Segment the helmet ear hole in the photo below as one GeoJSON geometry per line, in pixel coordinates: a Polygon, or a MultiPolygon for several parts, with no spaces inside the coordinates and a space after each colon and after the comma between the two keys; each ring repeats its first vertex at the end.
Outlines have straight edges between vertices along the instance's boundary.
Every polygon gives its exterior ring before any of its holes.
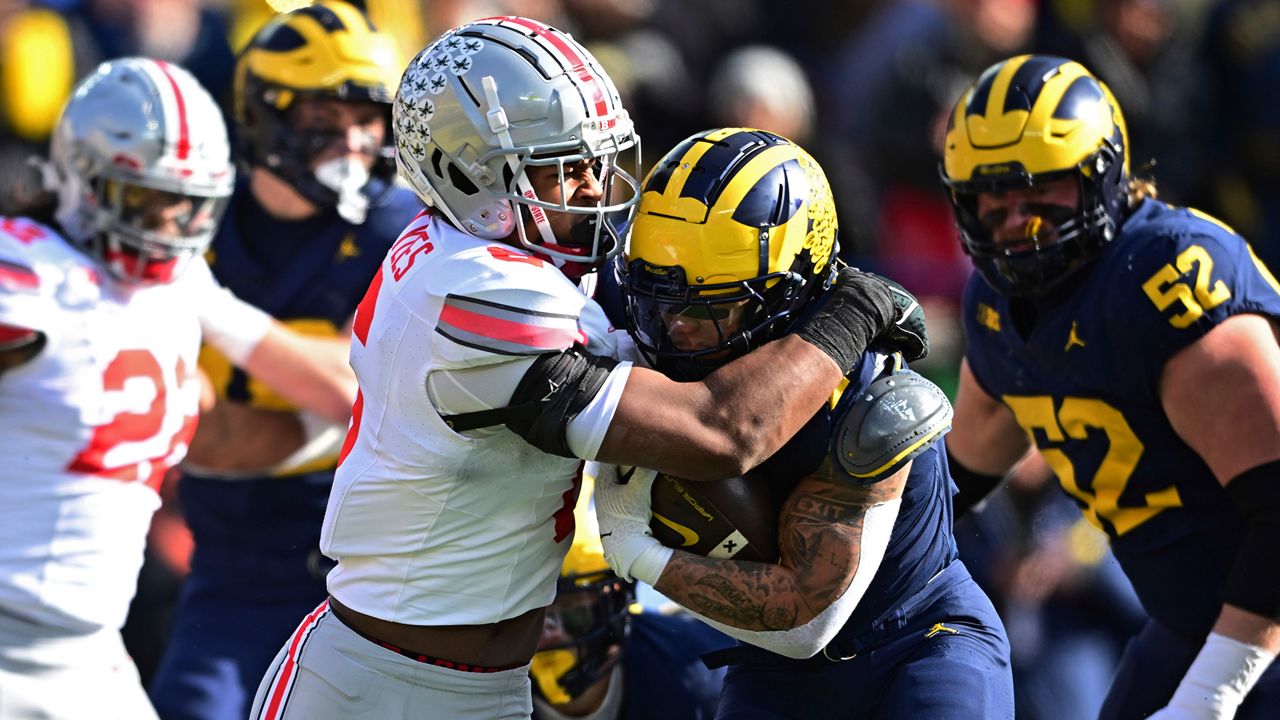
{"type": "Polygon", "coordinates": [[[447,169],[449,179],[455,189],[467,196],[471,196],[476,195],[479,191],[478,187],[453,163],[449,163],[447,169]]]}
{"type": "Polygon", "coordinates": [[[441,165],[443,160],[443,152],[438,146],[432,151],[431,164],[434,175],[438,178],[444,178],[444,172],[441,165]]]}

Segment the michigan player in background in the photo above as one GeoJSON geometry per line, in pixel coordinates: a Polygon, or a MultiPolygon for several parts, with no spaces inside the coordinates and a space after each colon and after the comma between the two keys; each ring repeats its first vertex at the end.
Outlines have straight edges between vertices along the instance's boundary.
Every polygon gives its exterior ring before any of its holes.
{"type": "MultiPolygon", "coordinates": [[[[767,564],[661,548],[649,532],[652,471],[620,472],[603,466],[595,498],[606,556],[619,575],[643,581],[744,644],[708,658],[712,664],[730,663],[717,717],[1012,718],[1013,698],[1008,645],[1000,618],[960,561],[952,534],[951,487],[940,439],[951,417],[942,391],[904,368],[899,357],[867,351],[847,376],[838,393],[785,447],[746,477],[772,490],[779,518],[780,563],[767,564]],[[637,563],[634,559],[661,552],[666,562],[637,563]]],[[[759,130],[728,128],[692,135],[661,159],[648,176],[620,270],[628,326],[638,346],[655,368],[675,378],[696,379],[786,330],[816,306],[835,271],[837,225],[833,199],[823,171],[808,154],[785,138],[759,130]]]]}
{"type": "Polygon", "coordinates": [[[899,312],[884,281],[852,270],[843,273],[825,309],[797,331],[731,363],[705,382],[677,384],[661,374],[617,360],[619,335],[578,282],[620,249],[618,230],[634,209],[639,184],[625,169],[638,165],[638,136],[612,82],[590,53],[567,34],[528,18],[494,16],[446,32],[408,64],[397,93],[393,119],[400,173],[432,208],[410,223],[387,256],[357,312],[350,355],[360,387],[324,521],[320,548],[339,563],[327,576],[330,598],[304,618],[263,678],[252,718],[418,717],[426,707],[440,717],[528,718],[532,711],[529,667],[570,541],[583,457],[652,465],[700,477],[729,477],[772,453],[825,401],[851,361],[876,337],[897,341],[899,312]]]}
{"type": "Polygon", "coordinates": [[[635,585],[621,580],[610,568],[603,555],[598,527],[591,506],[594,481],[586,476],[575,511],[575,536],[561,569],[555,600],[548,609],[541,638],[530,669],[534,690],[534,720],[559,720],[589,716],[595,720],[642,720],[650,717],[671,720],[707,720],[715,716],[725,671],[706,668],[700,655],[732,644],[729,638],[683,612],[665,613],[641,608],[635,599],[635,585]]]}
{"type": "Polygon", "coordinates": [[[57,198],[50,214],[0,218],[0,528],[0,717],[115,718],[130,720],[156,717],[118,634],[134,592],[150,519],[160,502],[157,491],[167,470],[184,457],[206,396],[197,364],[201,339],[234,356],[284,396],[307,408],[331,405],[338,388],[326,382],[326,368],[310,361],[314,346],[216,285],[202,256],[224,211],[235,178],[221,114],[207,92],[181,67],[144,58],[124,58],[105,63],[79,84],[57,121],[42,179],[57,198]]]}
{"type": "Polygon", "coordinates": [[[197,548],[177,606],[170,641],[151,688],[152,699],[163,718],[243,719],[262,673],[298,617],[324,598],[324,576],[330,566],[317,549],[321,521],[356,383],[347,362],[350,318],[391,243],[422,206],[411,192],[393,185],[394,167],[390,145],[390,104],[401,68],[395,44],[351,4],[325,1],[277,17],[260,30],[239,57],[236,75],[235,124],[240,160],[248,171],[237,184],[224,224],[212,242],[209,258],[214,275],[244,299],[326,346],[318,356],[348,388],[344,401],[329,414],[302,412],[236,367],[234,360],[206,347],[200,362],[217,388],[218,404],[201,421],[178,491],[197,548]]]}
{"type": "Polygon", "coordinates": [[[961,97],[948,124],[944,168],[963,242],[977,269],[963,302],[967,349],[948,449],[965,504],[983,496],[1033,443],[1088,519],[1104,531],[1151,619],[1128,646],[1102,712],[1104,718],[1272,718],[1280,714],[1280,669],[1271,665],[1280,645],[1280,353],[1277,339],[1280,287],[1241,237],[1208,215],[1156,201],[1154,184],[1130,177],[1125,119],[1109,90],[1077,62],[1046,56],[1021,56],[993,65],[961,97]]]}

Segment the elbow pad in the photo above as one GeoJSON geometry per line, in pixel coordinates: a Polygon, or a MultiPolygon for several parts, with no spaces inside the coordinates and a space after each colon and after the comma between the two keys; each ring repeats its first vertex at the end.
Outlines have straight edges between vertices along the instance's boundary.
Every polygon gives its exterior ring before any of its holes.
{"type": "Polygon", "coordinates": [[[519,383],[511,398],[512,406],[526,406],[527,411],[510,416],[503,424],[532,445],[545,452],[569,458],[576,457],[569,447],[566,431],[569,424],[591,401],[600,390],[609,374],[619,363],[615,359],[587,354],[581,347],[575,346],[561,352],[542,355],[532,364],[519,383]]]}
{"type": "Polygon", "coordinates": [[[618,362],[612,358],[590,355],[577,345],[560,352],[544,354],[536,358],[521,378],[506,407],[455,414],[441,414],[442,418],[452,430],[460,432],[499,425],[504,425],[535,447],[548,453],[569,458],[578,457],[570,450],[567,435],[567,426],[595,397],[618,362]]]}
{"type": "Polygon", "coordinates": [[[936,385],[914,372],[908,370],[878,378],[864,390],[840,405],[835,416],[831,447],[835,467],[842,468],[850,481],[859,484],[869,484],[887,478],[924,451],[950,428],[954,410],[945,395],[936,385]]]}

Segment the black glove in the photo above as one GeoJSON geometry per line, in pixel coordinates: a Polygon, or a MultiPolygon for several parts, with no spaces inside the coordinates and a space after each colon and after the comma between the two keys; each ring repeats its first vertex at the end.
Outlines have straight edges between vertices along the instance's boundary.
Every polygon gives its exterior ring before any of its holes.
{"type": "Polygon", "coordinates": [[[873,341],[870,348],[892,352],[900,352],[909,363],[926,357],[929,350],[924,310],[915,297],[900,284],[890,279],[877,275],[869,274],[885,283],[891,291],[896,318],[891,325],[873,341]]]}
{"type": "Polygon", "coordinates": [[[901,351],[908,361],[919,359],[927,352],[927,339],[925,334],[923,312],[915,298],[900,285],[877,275],[846,267],[839,271],[834,287],[827,294],[821,307],[801,323],[795,333],[826,352],[846,374],[851,371],[867,348],[875,341],[889,351],[901,351]]]}

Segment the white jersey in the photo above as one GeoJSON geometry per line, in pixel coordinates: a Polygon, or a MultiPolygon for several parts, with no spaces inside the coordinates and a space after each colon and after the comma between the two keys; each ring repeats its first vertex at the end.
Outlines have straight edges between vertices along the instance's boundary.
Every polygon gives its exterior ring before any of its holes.
{"type": "MultiPolygon", "coordinates": [[[[389,253],[356,314],[350,359],[361,387],[342,458],[335,477],[321,535],[321,550],[339,564],[327,575],[330,594],[359,612],[389,621],[426,626],[494,623],[549,604],[555,596],[555,581],[573,535],[573,511],[580,484],[582,461],[544,453],[502,425],[461,434],[451,431],[429,399],[425,385],[428,373],[500,365],[581,344],[594,354],[616,356],[618,338],[600,308],[555,267],[517,248],[468,236],[426,212],[406,229],[389,253]]],[[[505,394],[515,389],[516,375],[505,394]]]]}
{"type": "Polygon", "coordinates": [[[0,374],[0,597],[0,611],[74,633],[121,627],[134,592],[150,520],[159,503],[157,491],[165,471],[183,458],[196,425],[200,385],[196,374],[200,332],[195,310],[205,292],[216,288],[204,260],[194,259],[183,274],[169,285],[131,288],[111,280],[97,264],[48,228],[23,219],[0,218],[0,326],[38,330],[48,342],[34,359],[0,374]]]}

